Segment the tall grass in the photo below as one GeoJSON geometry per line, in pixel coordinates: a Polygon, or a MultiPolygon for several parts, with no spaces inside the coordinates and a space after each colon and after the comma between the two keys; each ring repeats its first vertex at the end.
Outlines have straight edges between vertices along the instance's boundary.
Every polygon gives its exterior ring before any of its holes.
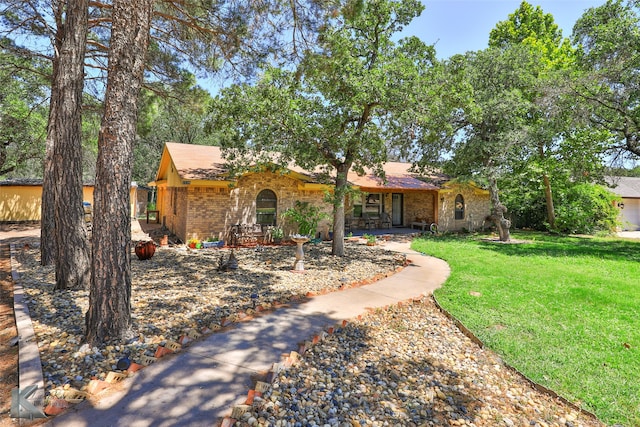
{"type": "Polygon", "coordinates": [[[640,427],[640,242],[632,240],[549,236],[542,234],[513,234],[512,238],[526,241],[518,244],[504,244],[473,237],[440,237],[414,240],[413,249],[445,260],[451,265],[451,277],[435,295],[440,304],[460,320],[490,348],[499,353],[506,362],[533,380],[550,388],[594,413],[605,423],[640,427]]]}

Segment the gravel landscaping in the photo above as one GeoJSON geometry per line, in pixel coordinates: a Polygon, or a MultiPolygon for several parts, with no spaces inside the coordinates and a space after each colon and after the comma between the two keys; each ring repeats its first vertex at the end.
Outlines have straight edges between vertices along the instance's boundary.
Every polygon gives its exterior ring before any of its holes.
{"type": "MultiPolygon", "coordinates": [[[[434,304],[431,298],[375,311],[347,324],[307,350],[298,364],[278,374],[270,387],[236,425],[267,426],[523,426],[594,427],[602,424],[571,406],[538,391],[503,363],[499,357],[468,339],[434,304]]],[[[305,274],[291,272],[294,259],[294,246],[268,246],[233,250],[240,268],[225,272],[217,271],[221,255],[228,259],[229,249],[190,250],[182,246],[160,247],[149,261],[139,261],[132,252],[132,303],[135,337],[126,343],[110,343],[102,348],[91,348],[81,343],[88,291],[53,292],[54,268],[39,266],[39,251],[35,239],[32,244],[18,251],[19,270],[38,340],[48,397],[66,387],[85,389],[91,378],[104,378],[109,371],[118,371],[118,360],[126,355],[134,362],[143,355],[152,356],[158,345],[192,330],[209,333],[225,322],[270,309],[276,304],[350,286],[359,286],[371,279],[391,274],[404,265],[405,256],[384,250],[384,245],[372,247],[353,243],[347,243],[347,257],[331,257],[329,244],[305,245],[305,274]]]]}
{"type": "Polygon", "coordinates": [[[239,266],[236,271],[217,271],[222,256],[226,261],[232,252],[228,249],[209,249],[193,250],[180,246],[158,248],[152,259],[141,261],[132,253],[132,321],[136,336],[127,343],[114,342],[101,348],[92,348],[82,344],[85,312],[88,306],[88,291],[53,291],[55,272],[52,266],[42,267],[39,262],[39,249],[35,243],[18,251],[19,272],[40,350],[47,392],[66,385],[82,390],[92,377],[103,379],[109,371],[117,371],[117,360],[126,356],[133,361],[140,360],[141,355],[152,356],[157,346],[168,341],[177,341],[186,331],[211,332],[226,322],[233,321],[261,310],[269,310],[275,304],[361,284],[365,280],[390,274],[405,264],[404,255],[365,245],[350,244],[347,257],[330,256],[330,244],[306,245],[304,274],[291,271],[295,258],[295,246],[265,246],[233,250],[239,266]]]}
{"type": "Polygon", "coordinates": [[[461,332],[435,305],[431,297],[419,301],[373,312],[359,320],[351,322],[306,351],[300,362],[277,376],[271,388],[259,398],[257,408],[246,413],[237,425],[244,426],[332,426],[347,427],[370,426],[487,426],[589,427],[604,426],[599,421],[562,402],[536,390],[523,378],[505,365],[495,353],[481,349],[461,332]]]}

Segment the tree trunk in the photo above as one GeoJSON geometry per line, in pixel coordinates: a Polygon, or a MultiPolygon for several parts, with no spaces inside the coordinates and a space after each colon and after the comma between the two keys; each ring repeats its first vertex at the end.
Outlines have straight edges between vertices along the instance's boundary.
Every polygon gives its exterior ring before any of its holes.
{"type": "Polygon", "coordinates": [[[41,210],[41,245],[40,252],[42,265],[50,265],[55,261],[56,257],[55,224],[55,189],[57,184],[54,179],[54,151],[56,132],[56,126],[57,122],[54,118],[57,116],[59,97],[55,96],[60,90],[58,74],[60,69],[59,62],[60,59],[59,54],[62,49],[63,29],[58,26],[54,43],[54,55],[52,61],[51,95],[48,122],[43,176],[41,210]]]}
{"type": "Polygon", "coordinates": [[[115,0],[112,9],[112,31],[109,55],[108,77],[105,98],[105,109],[98,141],[99,148],[94,196],[94,219],[92,254],[92,277],[88,310],[86,314],[86,341],[92,345],[127,338],[131,332],[131,264],[130,187],[131,183],[133,143],[136,137],[137,102],[143,79],[145,58],[149,42],[149,36],[154,0],[115,0]]]}
{"type": "Polygon", "coordinates": [[[549,225],[549,227],[552,231],[555,227],[555,212],[551,185],[549,177],[547,174],[543,174],[543,180],[545,188],[545,195],[547,211],[547,218],[549,225]]]}
{"type": "Polygon", "coordinates": [[[510,230],[511,222],[503,216],[507,211],[506,207],[500,202],[499,196],[499,192],[497,184],[497,180],[494,176],[490,176],[488,180],[489,182],[489,188],[491,203],[491,217],[499,233],[499,237],[500,241],[506,242],[510,240],[510,230]]]}
{"type": "Polygon", "coordinates": [[[54,221],[56,248],[56,282],[55,289],[87,289],[90,281],[90,271],[89,254],[83,208],[82,157],[82,98],[84,83],[84,62],[88,24],[88,0],[68,0],[66,6],[66,18],[63,28],[58,71],[55,76],[57,91],[52,94],[52,104],[55,104],[53,120],[53,166],[52,177],[55,182],[54,203],[54,221]]]}
{"type": "Polygon", "coordinates": [[[347,175],[350,165],[342,163],[337,168],[336,181],[335,185],[333,203],[333,230],[332,255],[337,256],[344,256],[344,244],[345,196],[348,184],[347,175]]]}
{"type": "MultiPolygon", "coordinates": [[[[55,223],[54,195],[56,184],[53,177],[53,169],[54,167],[53,154],[55,127],[52,117],[55,113],[56,107],[52,97],[50,103],[50,107],[46,142],[42,189],[41,214],[41,222],[40,226],[41,230],[41,243],[40,252],[42,265],[51,265],[56,258],[55,223]]],[[[57,67],[55,59],[53,69],[54,78],[52,82],[51,93],[56,93],[55,76],[57,67]]]]}
{"type": "MultiPolygon", "coordinates": [[[[547,215],[547,220],[549,224],[549,229],[554,229],[555,225],[555,212],[553,200],[553,195],[550,181],[549,176],[545,173],[543,173],[543,180],[545,192],[545,196],[547,215]]],[[[545,160],[545,155],[544,144],[540,143],[539,146],[539,155],[543,165],[545,160]]]]}

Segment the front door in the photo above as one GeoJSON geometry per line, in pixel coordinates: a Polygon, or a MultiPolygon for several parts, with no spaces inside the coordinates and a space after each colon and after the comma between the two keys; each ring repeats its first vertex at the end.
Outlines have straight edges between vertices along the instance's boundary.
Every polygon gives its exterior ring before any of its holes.
{"type": "Polygon", "coordinates": [[[403,194],[399,193],[392,193],[392,226],[403,226],[403,194]]]}

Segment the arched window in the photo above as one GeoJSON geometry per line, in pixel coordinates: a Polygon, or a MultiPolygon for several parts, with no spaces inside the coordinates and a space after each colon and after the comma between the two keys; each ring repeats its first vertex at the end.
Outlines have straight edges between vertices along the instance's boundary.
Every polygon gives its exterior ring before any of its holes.
{"type": "Polygon", "coordinates": [[[455,199],[455,220],[463,220],[465,216],[465,205],[463,196],[460,194],[458,194],[455,199]]]}
{"type": "Polygon", "coordinates": [[[269,225],[276,225],[277,203],[277,197],[273,191],[266,189],[258,194],[256,201],[256,221],[258,224],[269,225]]]}

